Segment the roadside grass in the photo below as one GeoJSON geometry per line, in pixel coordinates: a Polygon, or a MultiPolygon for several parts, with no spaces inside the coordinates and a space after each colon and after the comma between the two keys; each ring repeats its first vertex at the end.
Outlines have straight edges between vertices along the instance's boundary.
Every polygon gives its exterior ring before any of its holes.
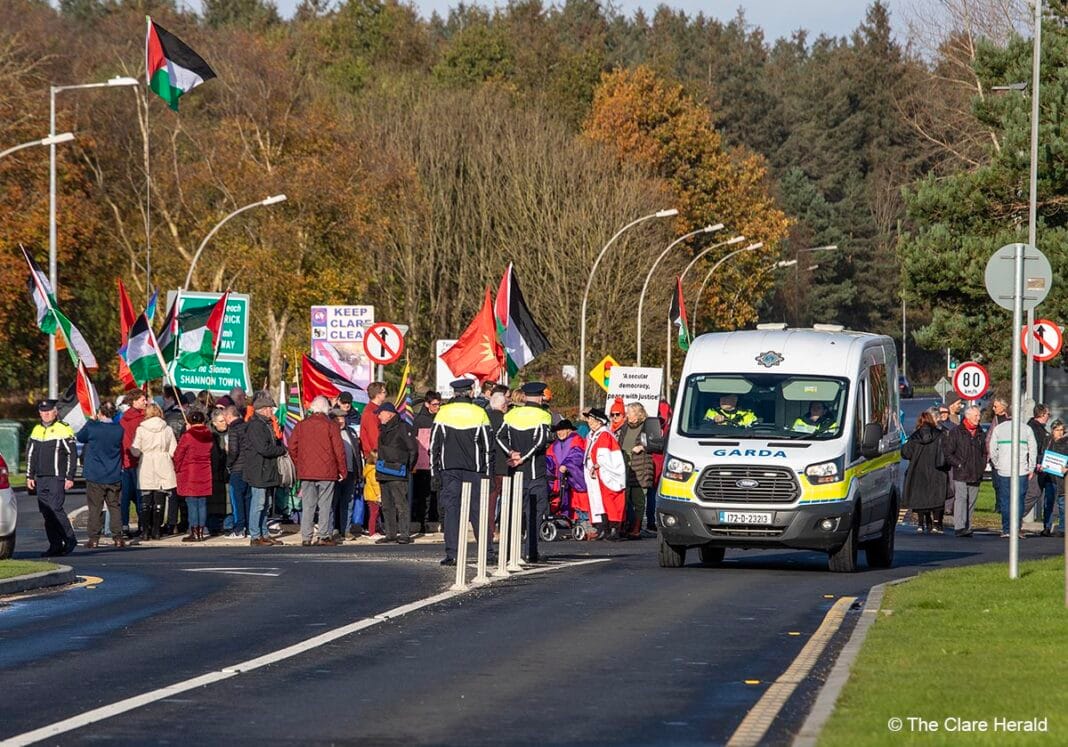
{"type": "Polygon", "coordinates": [[[1022,563],[1020,579],[1009,580],[1006,563],[940,570],[922,574],[919,578],[887,589],[881,613],[870,630],[850,678],[820,740],[821,746],[898,745],[904,743],[990,745],[1023,743],[1066,744],[1068,734],[1068,612],[1064,604],[1064,559],[1060,557],[1022,563]],[[1011,734],[993,730],[998,717],[1017,720],[1048,717],[1048,733],[1011,734]],[[987,721],[989,730],[983,733],[946,733],[946,718],[987,721]],[[938,733],[910,730],[909,716],[937,722],[938,733]],[[887,726],[893,717],[905,720],[903,731],[894,732],[887,726]]]}
{"type": "Polygon", "coordinates": [[[28,574],[55,570],[58,566],[53,563],[41,561],[13,560],[4,560],[0,562],[0,579],[5,579],[28,574]]]}
{"type": "Polygon", "coordinates": [[[19,473],[9,473],[9,481],[12,488],[24,488],[26,484],[26,479],[25,474],[19,473]]]}

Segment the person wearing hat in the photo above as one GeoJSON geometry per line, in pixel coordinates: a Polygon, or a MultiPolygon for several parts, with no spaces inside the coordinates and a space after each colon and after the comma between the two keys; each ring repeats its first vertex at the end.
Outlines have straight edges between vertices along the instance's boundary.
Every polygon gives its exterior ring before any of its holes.
{"type": "Polygon", "coordinates": [[[600,517],[598,537],[613,541],[620,540],[620,527],[625,509],[626,467],[620,446],[612,431],[608,428],[609,418],[602,408],[589,409],[586,419],[590,429],[584,456],[584,467],[592,517],[600,517]]]}
{"type": "Polygon", "coordinates": [[[418,456],[418,446],[410,426],[399,417],[395,405],[387,401],[378,406],[379,431],[378,456],[376,463],[376,477],[382,489],[381,508],[385,534],[375,544],[395,543],[406,544],[410,542],[410,528],[411,520],[408,493],[409,478],[418,456]]]}
{"type": "Polygon", "coordinates": [[[337,407],[340,409],[345,420],[345,427],[349,429],[358,438],[361,413],[356,410],[353,405],[353,394],[348,391],[344,391],[339,394],[337,401],[337,407]]]}
{"type": "Polygon", "coordinates": [[[44,520],[49,547],[43,555],[47,557],[70,554],[77,545],[75,533],[64,509],[66,491],[72,489],[77,463],[77,455],[74,431],[69,426],[58,419],[56,400],[48,399],[37,404],[40,421],[30,433],[26,462],[27,466],[26,485],[30,492],[36,491],[39,510],[44,520]]]}
{"type": "Polygon", "coordinates": [[[504,416],[502,426],[496,434],[497,443],[508,455],[508,463],[513,480],[518,473],[523,475],[523,498],[527,529],[527,546],[526,561],[533,563],[539,561],[538,542],[541,521],[548,512],[548,487],[545,455],[552,439],[551,424],[551,414],[542,406],[542,398],[546,385],[540,382],[530,382],[521,387],[524,397],[524,404],[512,408],[504,416]]]}
{"type": "Polygon", "coordinates": [[[267,489],[282,484],[277,459],[288,452],[275,433],[271,419],[277,405],[268,391],[256,392],[252,403],[253,413],[246,426],[241,449],[244,462],[241,475],[250,487],[249,522],[250,546],[269,546],[284,543],[270,537],[267,531],[267,489]]]}
{"type": "Polygon", "coordinates": [[[492,477],[494,456],[492,451],[489,419],[484,409],[472,402],[473,380],[461,379],[452,382],[454,398],[440,408],[434,420],[430,446],[432,487],[438,490],[439,506],[444,515],[444,533],[446,556],[440,564],[454,567],[460,534],[460,508],[462,485],[467,482],[471,487],[471,522],[478,538],[479,500],[482,479],[492,477]]]}
{"type": "MultiPolygon", "coordinates": [[[[551,491],[561,496],[561,502],[569,508],[572,516],[578,521],[584,524],[589,525],[589,501],[583,467],[585,440],[575,432],[575,427],[569,419],[563,418],[553,426],[555,437],[546,454],[547,470],[551,491]]],[[[595,533],[591,530],[587,535],[589,539],[595,539],[595,533]]]]}

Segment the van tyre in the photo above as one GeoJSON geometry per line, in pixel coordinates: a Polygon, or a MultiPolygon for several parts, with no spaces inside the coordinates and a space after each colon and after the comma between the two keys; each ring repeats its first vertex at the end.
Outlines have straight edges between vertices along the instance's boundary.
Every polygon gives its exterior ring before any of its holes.
{"type": "Polygon", "coordinates": [[[15,546],[16,534],[14,531],[12,533],[4,537],[0,538],[0,560],[5,560],[10,559],[13,555],[15,546]]]}
{"type": "Polygon", "coordinates": [[[658,536],[658,558],[659,566],[663,568],[678,568],[684,566],[687,549],[685,545],[673,545],[666,542],[662,534],[658,536]]]}
{"type": "Polygon", "coordinates": [[[829,570],[838,573],[852,573],[857,571],[859,519],[859,512],[855,508],[851,521],[851,527],[845,542],[835,551],[829,552],[829,570]]]}
{"type": "Polygon", "coordinates": [[[877,539],[864,544],[864,548],[868,565],[872,568],[890,568],[893,564],[897,514],[897,501],[895,496],[890,503],[882,535],[877,539]]]}
{"type": "Polygon", "coordinates": [[[725,556],[725,548],[708,545],[703,545],[699,547],[699,552],[701,564],[705,567],[717,567],[721,565],[725,556]]]}

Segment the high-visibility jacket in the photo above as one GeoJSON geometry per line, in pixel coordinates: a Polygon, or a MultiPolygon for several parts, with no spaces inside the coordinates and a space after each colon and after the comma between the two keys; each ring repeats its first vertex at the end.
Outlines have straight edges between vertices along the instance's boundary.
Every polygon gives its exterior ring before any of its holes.
{"type": "Polygon", "coordinates": [[[735,426],[738,427],[748,427],[757,421],[757,417],[753,411],[744,409],[737,409],[729,411],[720,408],[712,407],[707,410],[704,419],[708,421],[715,421],[718,417],[722,417],[725,422],[716,424],[735,426]]]}
{"type": "Polygon", "coordinates": [[[40,477],[62,477],[73,480],[77,465],[77,453],[74,431],[65,423],[57,420],[47,426],[40,422],[31,430],[27,453],[27,468],[26,475],[28,479],[36,479],[40,477]]]}
{"type": "Polygon", "coordinates": [[[826,418],[822,418],[815,422],[803,417],[798,417],[791,427],[791,431],[810,434],[823,433],[836,430],[838,427],[838,423],[832,419],[826,418]]]}
{"type": "Polygon", "coordinates": [[[438,475],[443,470],[456,469],[476,472],[489,476],[493,474],[493,458],[488,415],[484,409],[476,405],[468,398],[456,398],[441,407],[436,416],[431,434],[430,450],[432,475],[438,475]]]}
{"type": "Polygon", "coordinates": [[[505,453],[518,452],[521,460],[520,465],[512,469],[514,473],[522,473],[525,480],[530,481],[546,477],[546,452],[552,440],[551,426],[552,422],[551,414],[545,408],[535,405],[522,405],[511,409],[503,416],[503,423],[496,435],[496,440],[505,453]]]}

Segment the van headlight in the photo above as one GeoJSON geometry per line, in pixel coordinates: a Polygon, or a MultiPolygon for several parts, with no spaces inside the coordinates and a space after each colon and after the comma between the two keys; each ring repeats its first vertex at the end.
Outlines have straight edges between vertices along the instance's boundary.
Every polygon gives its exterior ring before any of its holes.
{"type": "Polygon", "coordinates": [[[677,481],[687,481],[694,470],[694,466],[691,462],[675,457],[668,455],[665,464],[663,476],[669,479],[677,481]]]}
{"type": "Polygon", "coordinates": [[[810,465],[805,470],[805,474],[811,483],[816,485],[833,483],[843,480],[844,476],[843,463],[843,457],[837,459],[810,465]]]}

